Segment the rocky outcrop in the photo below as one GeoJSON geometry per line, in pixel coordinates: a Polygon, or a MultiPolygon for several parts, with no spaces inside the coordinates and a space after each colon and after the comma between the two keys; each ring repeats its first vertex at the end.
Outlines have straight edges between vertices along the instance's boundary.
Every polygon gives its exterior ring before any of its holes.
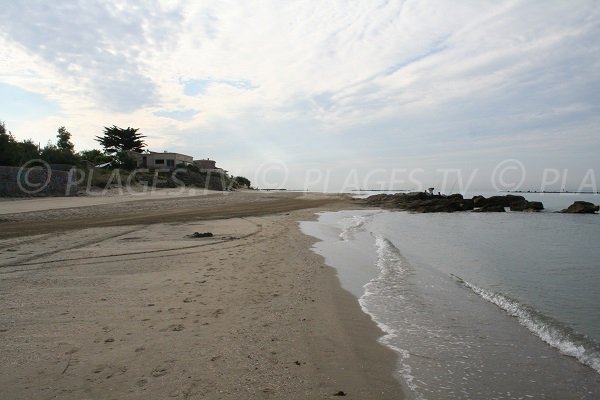
{"type": "Polygon", "coordinates": [[[535,201],[531,201],[531,202],[524,199],[520,200],[511,202],[509,206],[511,211],[540,211],[544,209],[543,204],[543,203],[535,201]]]}
{"type": "Polygon", "coordinates": [[[592,214],[598,212],[600,208],[600,206],[594,204],[589,202],[581,201],[575,201],[572,205],[565,209],[560,212],[564,213],[585,214],[592,214]]]}
{"type": "Polygon", "coordinates": [[[480,208],[474,209],[474,212],[505,212],[506,210],[507,209],[503,206],[499,205],[487,205],[480,208]]]}
{"type": "Polygon", "coordinates": [[[529,202],[524,197],[512,195],[500,196],[494,196],[487,198],[480,196],[476,196],[471,199],[466,199],[460,194],[453,194],[448,196],[438,195],[433,195],[423,192],[414,192],[410,193],[384,194],[379,194],[368,197],[365,201],[369,205],[385,208],[396,209],[425,213],[438,212],[453,212],[473,210],[477,212],[504,212],[506,207],[513,211],[539,211],[544,209],[542,202],[529,202]]]}
{"type": "Polygon", "coordinates": [[[475,207],[481,207],[482,211],[489,210],[494,210],[500,207],[508,207],[512,211],[540,211],[544,209],[543,204],[540,202],[526,200],[523,196],[509,195],[502,196],[493,196],[487,199],[482,196],[475,196],[473,199],[475,203],[475,207]]]}
{"type": "Polygon", "coordinates": [[[371,196],[366,199],[366,204],[380,207],[405,210],[424,213],[437,212],[448,212],[465,211],[473,209],[473,201],[470,199],[464,199],[462,195],[458,194],[454,194],[449,196],[432,195],[422,192],[411,192],[413,193],[381,194],[371,196]]]}

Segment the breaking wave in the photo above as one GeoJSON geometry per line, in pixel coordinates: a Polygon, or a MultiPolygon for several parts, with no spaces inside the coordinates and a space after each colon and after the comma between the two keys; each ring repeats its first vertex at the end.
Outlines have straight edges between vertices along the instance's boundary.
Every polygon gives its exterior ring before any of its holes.
{"type": "Polygon", "coordinates": [[[372,215],[356,215],[342,220],[343,227],[342,231],[339,235],[340,239],[344,241],[349,241],[354,239],[354,235],[358,232],[362,230],[364,226],[372,217],[372,215]]]}
{"type": "Polygon", "coordinates": [[[481,288],[464,280],[456,275],[452,275],[452,277],[482,298],[494,304],[512,316],[518,319],[520,323],[549,345],[556,348],[563,354],[576,358],[579,362],[592,368],[600,374],[600,345],[589,338],[576,332],[572,329],[530,307],[519,302],[505,295],[481,288]]]}
{"type": "Polygon", "coordinates": [[[382,236],[375,236],[375,242],[377,254],[377,259],[376,264],[379,270],[379,275],[364,286],[364,294],[359,298],[359,303],[363,311],[370,316],[380,329],[384,332],[384,336],[378,340],[395,351],[400,355],[399,366],[399,373],[409,389],[413,391],[416,399],[419,400],[423,398],[418,392],[415,378],[412,374],[412,370],[407,361],[410,356],[409,351],[401,348],[393,344],[394,340],[398,335],[397,331],[382,321],[378,316],[384,314],[380,312],[379,308],[384,308],[389,299],[397,296],[396,287],[401,284],[403,279],[407,272],[408,265],[406,260],[402,256],[399,251],[389,240],[382,236]]]}

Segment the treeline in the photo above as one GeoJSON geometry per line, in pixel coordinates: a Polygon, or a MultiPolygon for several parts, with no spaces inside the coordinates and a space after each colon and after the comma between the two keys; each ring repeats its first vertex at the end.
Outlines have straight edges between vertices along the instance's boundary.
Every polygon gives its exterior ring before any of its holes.
{"type": "MultiPolygon", "coordinates": [[[[52,165],[71,165],[86,168],[106,164],[109,169],[117,168],[128,171],[134,170],[137,166],[137,162],[128,155],[128,151],[142,152],[146,146],[143,135],[136,128],[105,127],[102,136],[96,136],[96,140],[102,146],[103,150],[94,149],[75,152],[74,146],[71,140],[72,135],[64,126],[58,127],[56,141],[47,143],[43,148],[39,146],[30,139],[19,141],[7,130],[4,122],[0,121],[0,165],[9,166],[21,166],[33,160],[42,160],[52,165]]],[[[181,166],[188,170],[188,174],[181,175],[179,171],[177,176],[188,184],[203,185],[203,178],[206,174],[193,165],[181,166]]],[[[224,187],[251,187],[251,181],[241,176],[229,176],[225,173],[223,177],[224,181],[224,187]]]]}
{"type": "Polygon", "coordinates": [[[52,164],[81,165],[87,161],[95,165],[102,163],[112,162],[114,158],[98,149],[87,150],[79,152],[75,152],[73,143],[71,141],[71,133],[63,126],[58,128],[55,143],[51,142],[47,143],[44,147],[40,147],[30,139],[19,141],[15,138],[11,132],[7,130],[4,122],[0,121],[0,165],[11,166],[20,166],[34,159],[40,159],[52,164]]]}

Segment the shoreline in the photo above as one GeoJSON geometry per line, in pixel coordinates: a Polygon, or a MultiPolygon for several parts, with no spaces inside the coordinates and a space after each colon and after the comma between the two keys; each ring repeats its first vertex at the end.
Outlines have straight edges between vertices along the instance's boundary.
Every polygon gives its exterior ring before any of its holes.
{"type": "MultiPolygon", "coordinates": [[[[195,196],[186,196],[175,198],[143,199],[130,202],[128,196],[109,204],[93,205],[83,205],[71,208],[61,208],[59,203],[49,203],[41,210],[18,213],[7,213],[0,215],[0,239],[46,233],[65,232],[75,229],[162,223],[181,222],[239,217],[258,216],[309,208],[320,207],[342,201],[348,201],[348,197],[336,195],[318,194],[290,193],[267,194],[258,192],[243,191],[195,196]]],[[[4,204],[0,203],[0,209],[4,204]]]]}
{"type": "MultiPolygon", "coordinates": [[[[517,224],[506,224],[492,239],[481,233],[499,224],[478,224],[483,221],[506,221],[501,214],[484,218],[477,214],[466,217],[453,214],[437,215],[387,211],[378,212],[357,209],[322,213],[318,222],[308,222],[302,229],[320,240],[315,250],[325,257],[329,265],[335,266],[342,285],[356,294],[365,292],[360,303],[388,335],[379,340],[401,354],[399,370],[412,395],[430,398],[451,398],[454,393],[478,393],[480,397],[497,397],[508,391],[515,397],[556,396],[560,398],[596,398],[599,388],[596,346],[593,341],[582,341],[582,337],[565,330],[555,314],[543,314],[532,308],[547,303],[526,303],[537,297],[502,297],[503,287],[486,291],[469,284],[476,281],[484,289],[490,281],[477,279],[477,272],[466,273],[479,265],[496,265],[462,245],[460,232],[474,232],[483,240],[475,242],[485,249],[485,243],[503,243],[498,237],[513,237],[511,230],[530,226],[526,219],[517,224]],[[376,275],[365,273],[365,265],[377,266],[376,275]],[[455,241],[444,240],[459,231],[455,241]],[[472,254],[473,259],[464,258],[459,254],[472,254]]],[[[569,232],[568,220],[578,222],[578,217],[557,214],[543,220],[548,225],[536,225],[541,229],[550,229],[553,220],[560,219],[569,232]]],[[[524,246],[514,246],[516,254],[523,254],[524,246]]],[[[523,272],[523,281],[538,279],[523,272]]],[[[588,302],[585,309],[589,315],[594,303],[588,302]]],[[[536,268],[536,264],[529,262],[530,269],[536,268]]],[[[462,239],[474,240],[469,234],[462,239]]]]}
{"type": "Polygon", "coordinates": [[[201,207],[212,207],[213,199],[191,211],[193,199],[171,200],[162,205],[176,209],[166,212],[155,202],[147,201],[143,211],[127,217],[131,204],[115,214],[114,206],[104,207],[113,217],[107,222],[102,210],[83,210],[91,213],[86,225],[81,214],[70,217],[67,210],[49,212],[51,218],[37,222],[20,214],[9,215],[13,236],[2,235],[1,299],[7,307],[0,321],[0,336],[3,340],[1,384],[7,396],[17,398],[55,395],[64,398],[103,397],[109,393],[120,398],[330,398],[340,391],[355,399],[403,399],[401,384],[394,379],[397,355],[376,340],[384,334],[361,308],[356,298],[341,287],[335,269],[326,265],[323,258],[309,249],[317,240],[301,233],[297,222],[316,218],[315,212],[343,209],[351,205],[345,197],[312,195],[303,199],[297,194],[268,194],[266,200],[253,195],[235,194],[211,214],[201,207]],[[192,239],[184,237],[195,231],[215,232],[214,238],[192,239]],[[16,226],[30,224],[32,228],[18,230],[16,226]]]}

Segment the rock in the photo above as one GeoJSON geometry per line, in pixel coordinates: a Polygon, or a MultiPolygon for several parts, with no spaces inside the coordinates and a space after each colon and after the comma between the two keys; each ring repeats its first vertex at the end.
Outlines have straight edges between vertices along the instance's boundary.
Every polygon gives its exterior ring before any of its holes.
{"type": "Polygon", "coordinates": [[[509,207],[511,211],[539,211],[544,209],[542,202],[528,202],[523,196],[511,195],[509,194],[504,196],[493,196],[487,199],[482,196],[477,196],[473,197],[474,208],[481,208],[480,212],[503,212],[499,209],[501,208],[509,207]]]}
{"type": "Polygon", "coordinates": [[[487,199],[483,196],[479,195],[478,196],[474,196],[472,200],[474,204],[474,207],[481,207],[485,206],[485,203],[487,199]]]}
{"type": "Polygon", "coordinates": [[[534,201],[530,201],[529,204],[529,209],[535,211],[539,211],[544,210],[544,207],[542,202],[534,201]]]}
{"type": "Polygon", "coordinates": [[[520,201],[515,201],[511,203],[510,204],[510,211],[523,211],[526,209],[527,209],[529,202],[526,200],[524,199],[520,201]]]}
{"type": "Polygon", "coordinates": [[[576,201],[566,209],[564,209],[560,212],[565,213],[588,214],[592,214],[598,212],[600,208],[600,206],[594,204],[589,202],[581,201],[576,201]]]}
{"type": "Polygon", "coordinates": [[[422,192],[414,192],[410,193],[382,194],[371,196],[366,199],[366,204],[374,206],[425,213],[436,212],[449,212],[464,211],[473,209],[473,201],[469,199],[464,199],[461,194],[454,194],[449,196],[433,195],[422,192]]]}
{"type": "Polygon", "coordinates": [[[471,199],[466,199],[460,194],[452,194],[447,196],[439,195],[433,195],[423,192],[412,192],[413,193],[379,194],[368,197],[365,201],[368,205],[423,213],[448,212],[453,212],[474,210],[480,212],[504,212],[506,207],[510,207],[511,211],[539,211],[544,209],[542,202],[529,202],[523,196],[509,195],[486,198],[482,196],[476,196],[471,199]]]}
{"type": "Polygon", "coordinates": [[[463,199],[462,203],[463,207],[463,210],[466,211],[473,210],[475,206],[474,204],[474,200],[472,199],[463,199]]]}
{"type": "Polygon", "coordinates": [[[488,205],[490,206],[486,206],[479,208],[475,209],[474,212],[506,212],[505,207],[504,207],[500,205],[488,205]]]}
{"type": "Polygon", "coordinates": [[[530,202],[524,199],[520,199],[514,201],[510,203],[510,210],[513,211],[540,211],[544,209],[543,204],[540,202],[530,202]]]}
{"type": "Polygon", "coordinates": [[[482,207],[509,207],[510,203],[508,199],[504,196],[492,196],[484,200],[482,207]]]}
{"type": "Polygon", "coordinates": [[[213,234],[210,232],[198,233],[200,232],[195,232],[192,234],[187,236],[193,238],[198,238],[213,237],[213,234]]]}

